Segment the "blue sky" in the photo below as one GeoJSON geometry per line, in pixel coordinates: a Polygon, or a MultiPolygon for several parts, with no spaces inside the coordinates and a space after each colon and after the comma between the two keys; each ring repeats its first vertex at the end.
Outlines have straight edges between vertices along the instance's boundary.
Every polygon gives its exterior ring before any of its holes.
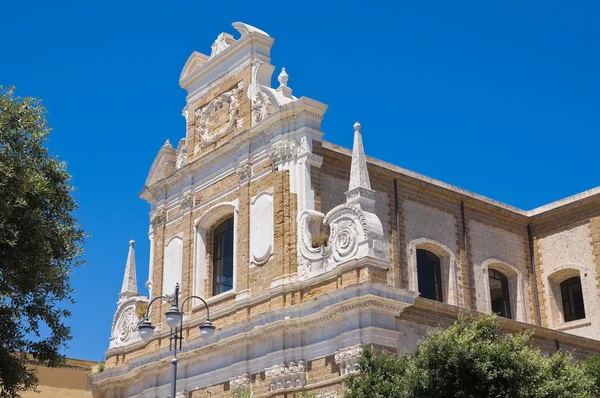
{"type": "Polygon", "coordinates": [[[213,40],[223,31],[237,35],[230,23],[240,20],[262,29],[275,38],[272,55],[276,78],[281,67],[286,67],[295,96],[308,96],[329,105],[322,127],[327,140],[351,148],[353,122],[361,121],[366,154],[527,210],[600,185],[598,158],[600,119],[600,3],[591,1],[529,1],[483,2],[479,1],[357,2],[261,2],[106,1],[98,2],[0,2],[0,84],[17,86],[19,95],[40,96],[49,110],[49,120],[54,129],[48,146],[68,163],[80,209],[77,216],[91,237],[84,246],[89,266],[73,271],[76,303],[70,323],[74,335],[67,356],[100,361],[107,346],[130,239],[135,239],[140,290],[147,278],[149,206],[138,197],[154,157],[167,137],[174,143],[184,136],[185,91],[177,85],[181,69],[193,50],[208,54],[213,40]]]}

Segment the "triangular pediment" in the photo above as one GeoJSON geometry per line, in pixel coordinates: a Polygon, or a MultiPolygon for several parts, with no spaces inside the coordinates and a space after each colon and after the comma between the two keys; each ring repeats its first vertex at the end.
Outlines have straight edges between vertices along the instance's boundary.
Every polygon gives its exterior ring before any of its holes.
{"type": "Polygon", "coordinates": [[[151,186],[160,180],[174,173],[176,169],[176,160],[177,156],[176,151],[172,146],[168,140],[160,150],[153,163],[146,181],[145,186],[149,187],[151,186]]]}
{"type": "Polygon", "coordinates": [[[209,57],[195,50],[188,59],[186,63],[183,68],[182,72],[180,76],[180,82],[193,73],[197,69],[204,65],[208,61],[209,57]]]}

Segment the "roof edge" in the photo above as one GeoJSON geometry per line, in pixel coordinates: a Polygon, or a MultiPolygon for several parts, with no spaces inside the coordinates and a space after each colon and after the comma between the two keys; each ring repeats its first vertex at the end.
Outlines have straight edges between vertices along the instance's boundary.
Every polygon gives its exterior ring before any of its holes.
{"type": "MultiPolygon", "coordinates": [[[[586,199],[590,199],[597,195],[600,200],[600,186],[576,194],[527,211],[473,192],[435,179],[369,156],[367,156],[367,162],[376,166],[384,168],[389,170],[450,191],[514,213],[523,216],[530,218],[537,216],[543,215],[551,211],[586,199]]],[[[351,157],[351,150],[323,139],[323,148],[331,150],[351,157]]]]}

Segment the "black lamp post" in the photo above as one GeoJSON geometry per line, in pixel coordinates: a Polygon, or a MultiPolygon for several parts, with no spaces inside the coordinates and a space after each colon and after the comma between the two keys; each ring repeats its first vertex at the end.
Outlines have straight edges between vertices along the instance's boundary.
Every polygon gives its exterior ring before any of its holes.
{"type": "Polygon", "coordinates": [[[173,298],[166,296],[158,296],[151,300],[148,306],[144,319],[138,326],[139,335],[145,342],[150,341],[153,335],[155,328],[151,323],[149,319],[149,313],[151,305],[158,299],[162,299],[172,306],[165,314],[166,318],[166,322],[170,328],[169,341],[170,339],[170,351],[173,351],[172,366],[172,390],[171,397],[176,398],[177,366],[177,349],[182,350],[183,332],[182,334],[184,304],[192,298],[196,298],[202,301],[206,308],[207,316],[206,320],[200,327],[200,335],[204,338],[209,338],[214,334],[215,328],[210,320],[208,305],[205,300],[198,296],[192,295],[183,300],[180,308],[179,303],[179,284],[177,283],[175,289],[175,293],[173,298]]]}

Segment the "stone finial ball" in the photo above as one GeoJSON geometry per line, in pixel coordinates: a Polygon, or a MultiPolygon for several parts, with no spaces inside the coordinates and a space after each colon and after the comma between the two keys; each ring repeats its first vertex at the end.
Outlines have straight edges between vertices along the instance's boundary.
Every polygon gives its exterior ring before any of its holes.
{"type": "Polygon", "coordinates": [[[354,125],[354,129],[360,131],[361,127],[361,124],[358,122],[357,121],[354,125]]]}
{"type": "Polygon", "coordinates": [[[130,240],[129,243],[130,246],[132,246],[136,243],[135,242],[134,240],[130,240]]]}

